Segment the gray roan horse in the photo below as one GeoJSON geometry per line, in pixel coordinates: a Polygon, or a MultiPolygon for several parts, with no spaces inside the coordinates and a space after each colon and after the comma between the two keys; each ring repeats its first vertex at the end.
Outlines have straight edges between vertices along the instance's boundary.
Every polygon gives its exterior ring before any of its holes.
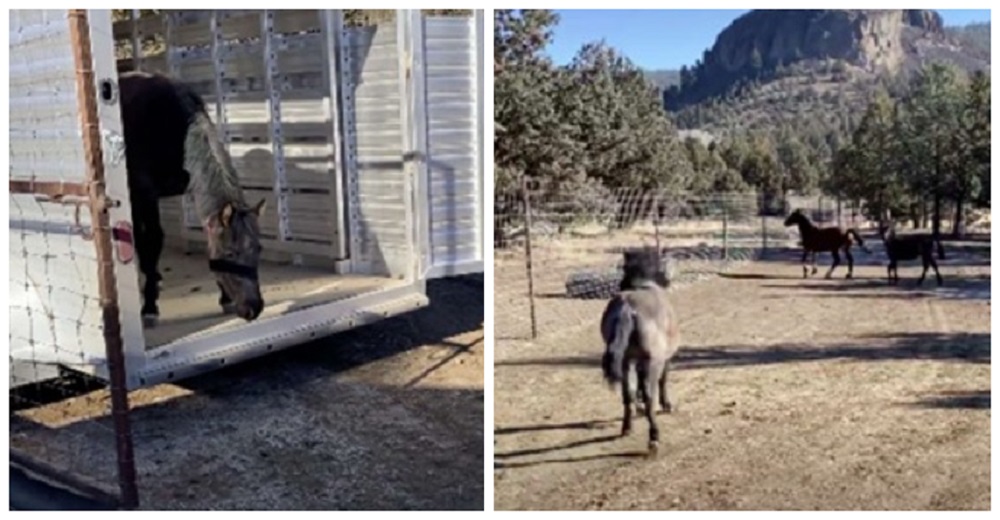
{"type": "Polygon", "coordinates": [[[624,408],[622,435],[629,435],[632,430],[632,418],[635,395],[628,382],[629,370],[634,364],[638,381],[638,389],[642,402],[642,410],[649,424],[649,455],[656,456],[659,445],[659,430],[655,417],[654,401],[659,391],[659,404],[665,413],[673,412],[673,405],[667,393],[669,364],[679,348],[680,339],[677,318],[668,300],[657,256],[639,252],[626,252],[625,275],[622,284],[623,291],[609,301],[601,318],[601,331],[606,347],[602,362],[604,376],[610,384],[620,383],[624,408]]]}
{"type": "MultiPolygon", "coordinates": [[[[898,272],[898,261],[910,261],[921,258],[923,266],[923,271],[916,285],[921,285],[926,277],[929,267],[933,267],[939,287],[943,284],[937,263],[933,256],[934,245],[936,240],[934,236],[927,234],[916,234],[896,235],[894,223],[890,218],[879,224],[879,232],[882,239],[889,262],[887,266],[887,276],[890,284],[894,283],[898,284],[899,279],[898,272]]],[[[943,251],[940,242],[937,243],[939,254],[943,251]]]]}
{"type": "Polygon", "coordinates": [[[208,267],[214,274],[221,293],[219,303],[227,313],[234,311],[245,320],[252,321],[261,314],[264,304],[258,281],[258,264],[261,251],[258,220],[263,210],[264,200],[251,207],[246,202],[230,157],[218,137],[218,131],[208,115],[203,99],[188,86],[161,75],[133,72],[121,75],[119,82],[133,225],[140,270],[144,276],[142,316],[146,326],[154,326],[159,315],[157,303],[161,277],[157,268],[164,241],[158,202],[163,197],[179,196],[189,191],[193,195],[198,216],[207,236],[208,267]]]}

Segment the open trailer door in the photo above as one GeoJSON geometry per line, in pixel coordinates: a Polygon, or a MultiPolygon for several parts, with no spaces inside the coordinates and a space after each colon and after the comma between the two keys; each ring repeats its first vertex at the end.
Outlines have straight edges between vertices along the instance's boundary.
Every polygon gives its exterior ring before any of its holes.
{"type": "MultiPolygon", "coordinates": [[[[141,336],[141,324],[134,310],[138,295],[128,242],[130,218],[122,136],[108,12],[98,11],[81,28],[66,10],[15,10],[11,12],[10,74],[9,267],[11,388],[57,376],[61,366],[110,380],[108,353],[121,352],[123,339],[141,336]],[[81,49],[80,38],[93,42],[81,49]]],[[[134,362],[126,352],[127,364],[134,362]]]]}
{"type": "Polygon", "coordinates": [[[484,82],[482,56],[484,29],[483,11],[477,10],[474,17],[425,16],[419,13],[411,19],[414,41],[424,43],[413,48],[414,110],[416,117],[416,149],[422,151],[420,195],[426,202],[418,204],[424,225],[421,256],[423,277],[427,279],[484,272],[483,234],[484,218],[483,118],[484,82]]]}

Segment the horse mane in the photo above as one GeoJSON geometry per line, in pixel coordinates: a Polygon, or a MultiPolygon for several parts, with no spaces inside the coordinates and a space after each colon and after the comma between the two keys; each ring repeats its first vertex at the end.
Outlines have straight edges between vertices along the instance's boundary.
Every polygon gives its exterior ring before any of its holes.
{"type": "Polygon", "coordinates": [[[647,247],[643,249],[623,252],[623,277],[619,287],[621,291],[656,286],[662,288],[670,287],[670,282],[662,268],[660,252],[653,248],[647,247]]]}
{"type": "Polygon", "coordinates": [[[174,82],[178,98],[183,108],[190,116],[184,143],[184,167],[191,175],[191,191],[195,196],[198,215],[203,219],[220,211],[225,204],[230,203],[241,209],[247,206],[237,173],[232,161],[231,157],[218,137],[218,129],[209,116],[203,99],[188,86],[178,82],[174,82]]]}
{"type": "Polygon", "coordinates": [[[810,220],[801,209],[797,209],[792,213],[798,215],[796,223],[800,230],[800,234],[803,235],[808,231],[814,231],[820,229],[817,225],[810,220]]]}

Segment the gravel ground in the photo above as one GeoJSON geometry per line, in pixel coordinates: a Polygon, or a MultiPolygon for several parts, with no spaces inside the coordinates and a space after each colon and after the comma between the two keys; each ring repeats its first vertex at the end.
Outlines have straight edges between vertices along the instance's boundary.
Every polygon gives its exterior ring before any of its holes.
{"type": "MultiPolygon", "coordinates": [[[[481,276],[440,280],[429,284],[430,306],[425,309],[182,382],[132,392],[132,416],[142,509],[444,509],[483,510],[484,467],[483,438],[483,289],[481,276]]],[[[100,390],[12,415],[11,444],[57,466],[71,468],[107,486],[115,482],[113,448],[106,411],[106,391],[100,390]]]]}

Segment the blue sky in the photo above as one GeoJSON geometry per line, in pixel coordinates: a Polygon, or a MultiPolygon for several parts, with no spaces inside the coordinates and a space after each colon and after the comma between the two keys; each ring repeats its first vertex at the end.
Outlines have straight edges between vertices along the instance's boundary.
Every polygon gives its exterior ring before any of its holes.
{"type": "MultiPolygon", "coordinates": [[[[651,69],[675,69],[683,65],[691,65],[713,44],[718,33],[747,10],[557,10],[561,19],[554,32],[554,40],[547,51],[558,64],[568,63],[583,44],[603,38],[612,46],[621,51],[639,66],[651,69]]],[[[970,22],[990,21],[990,10],[938,10],[947,25],[963,25],[970,22]]]]}

